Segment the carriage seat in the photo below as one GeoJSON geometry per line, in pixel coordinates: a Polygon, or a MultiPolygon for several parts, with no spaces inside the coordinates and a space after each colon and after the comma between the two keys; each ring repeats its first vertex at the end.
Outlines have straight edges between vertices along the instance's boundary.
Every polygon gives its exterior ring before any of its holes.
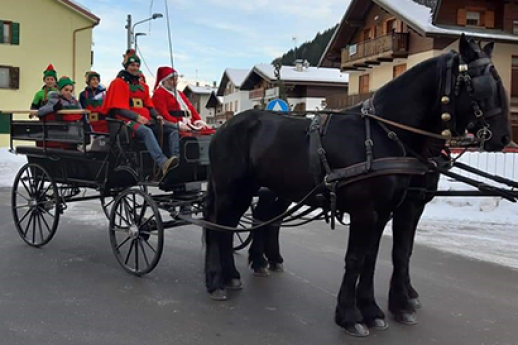
{"type": "Polygon", "coordinates": [[[73,145],[82,144],[89,144],[91,131],[89,127],[86,123],[80,122],[50,121],[43,122],[37,121],[12,121],[11,126],[11,136],[12,140],[39,142],[49,142],[69,144],[73,145]]]}
{"type": "Polygon", "coordinates": [[[104,160],[109,152],[83,152],[75,150],[71,150],[58,148],[47,148],[46,151],[43,147],[29,146],[18,146],[14,149],[16,154],[31,156],[36,156],[45,157],[49,156],[59,158],[88,158],[94,160],[104,160]]]}

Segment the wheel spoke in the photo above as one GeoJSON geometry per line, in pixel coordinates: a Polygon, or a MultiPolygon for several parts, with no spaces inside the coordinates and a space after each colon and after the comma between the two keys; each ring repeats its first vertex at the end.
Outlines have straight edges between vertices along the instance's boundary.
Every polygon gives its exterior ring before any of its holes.
{"type": "Polygon", "coordinates": [[[18,222],[18,224],[22,225],[21,224],[25,219],[31,212],[32,210],[29,209],[24,215],[18,222]]]}
{"type": "Polygon", "coordinates": [[[118,251],[122,246],[128,242],[131,238],[129,235],[125,240],[118,245],[117,246],[115,249],[115,251],[118,251]]]}
{"type": "Polygon", "coordinates": [[[36,219],[37,215],[35,213],[33,222],[32,239],[32,243],[33,243],[37,242],[35,241],[36,233],[36,219]]]}
{"type": "Polygon", "coordinates": [[[157,253],[156,251],[147,240],[143,239],[144,243],[146,243],[149,248],[156,254],[157,253]]]}
{"type": "Polygon", "coordinates": [[[31,215],[30,215],[28,223],[23,235],[24,235],[24,238],[26,238],[30,227],[31,223],[33,220],[34,213],[32,212],[31,211],[31,215]]]}
{"type": "Polygon", "coordinates": [[[141,249],[141,251],[143,254],[144,259],[148,268],[150,265],[146,252],[142,243],[142,240],[139,236],[138,243],[141,249]]]}
{"type": "Polygon", "coordinates": [[[125,265],[127,265],[131,254],[133,249],[133,241],[130,246],[130,248],[126,256],[125,261],[125,265]]]}
{"type": "Polygon", "coordinates": [[[236,234],[241,244],[242,243],[244,242],[240,234],[240,233],[237,232],[236,234]]]}
{"type": "MultiPolygon", "coordinates": [[[[123,221],[129,226],[131,226],[130,222],[122,216],[122,214],[116,210],[115,212],[117,217],[117,215],[118,215],[121,221],[123,221]]],[[[122,222],[120,222],[119,222],[118,226],[121,227],[122,227],[122,222]]],[[[120,204],[120,205],[122,209],[122,204],[120,204]]]]}
{"type": "Polygon", "coordinates": [[[38,224],[39,231],[41,238],[41,242],[44,242],[44,239],[42,225],[41,219],[42,215],[38,212],[37,214],[38,224]]]}
{"type": "Polygon", "coordinates": [[[148,205],[147,206],[147,202],[145,199],[144,202],[142,206],[142,207],[138,220],[137,225],[141,223],[147,209],[148,205]]]}
{"type": "Polygon", "coordinates": [[[135,270],[138,271],[139,269],[139,262],[138,247],[139,249],[138,242],[138,238],[134,240],[135,250],[135,270]]]}
{"type": "Polygon", "coordinates": [[[33,195],[31,191],[31,188],[27,187],[27,185],[22,177],[21,179],[20,177],[20,182],[21,180],[22,184],[29,195],[29,197],[33,197],[33,195]]]}
{"type": "MultiPolygon", "coordinates": [[[[128,218],[128,221],[131,222],[131,213],[129,205],[125,197],[124,199],[123,197],[122,201],[124,204],[124,206],[125,212],[128,218]]],[[[135,223],[133,218],[133,223],[129,223],[130,226],[135,223]]]]}
{"type": "Polygon", "coordinates": [[[144,221],[144,223],[142,223],[139,227],[139,229],[145,226],[149,223],[151,219],[155,218],[155,217],[154,213],[152,216],[144,221]]]}
{"type": "Polygon", "coordinates": [[[28,204],[26,205],[22,205],[14,207],[15,210],[29,207],[31,206],[28,204]]]}
{"type": "Polygon", "coordinates": [[[38,209],[47,214],[53,218],[55,218],[55,215],[52,214],[44,208],[43,208],[39,206],[38,205],[38,209]]]}
{"type": "Polygon", "coordinates": [[[41,217],[43,221],[43,222],[45,225],[49,233],[52,233],[50,226],[48,224],[47,220],[46,220],[44,215],[42,214],[41,213],[41,217]]]}
{"type": "Polygon", "coordinates": [[[16,194],[20,196],[28,202],[32,201],[31,200],[24,196],[24,195],[17,191],[15,191],[15,195],[16,194]]]}

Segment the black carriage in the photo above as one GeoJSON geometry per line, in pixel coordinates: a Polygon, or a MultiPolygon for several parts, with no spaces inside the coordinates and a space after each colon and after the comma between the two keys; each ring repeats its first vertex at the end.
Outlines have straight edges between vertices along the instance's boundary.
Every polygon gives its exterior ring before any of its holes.
{"type": "MultiPolygon", "coordinates": [[[[163,250],[165,229],[188,224],[178,217],[181,213],[200,213],[204,196],[203,185],[206,181],[209,170],[208,148],[212,136],[196,135],[180,138],[181,154],[179,166],[172,171],[171,177],[160,178],[152,160],[143,144],[131,139],[131,135],[123,122],[109,119],[110,134],[92,133],[85,122],[13,121],[11,111],[11,152],[27,156],[28,163],[22,167],[15,178],[12,190],[12,212],[15,225],[20,236],[28,245],[40,247],[50,242],[56,233],[60,218],[71,202],[99,199],[109,222],[109,232],[112,249],[118,261],[125,270],[134,275],[143,275],[152,271],[159,262],[163,250]],[[90,150],[86,149],[93,139],[95,143],[90,150]],[[30,145],[23,146],[19,143],[28,141],[30,145]]],[[[251,239],[249,235],[239,238],[237,249],[245,247],[251,239]]]]}

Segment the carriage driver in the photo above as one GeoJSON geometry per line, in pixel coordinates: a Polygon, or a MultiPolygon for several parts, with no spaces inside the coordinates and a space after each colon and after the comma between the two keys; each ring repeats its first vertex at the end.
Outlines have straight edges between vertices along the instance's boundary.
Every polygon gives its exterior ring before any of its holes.
{"type": "Polygon", "coordinates": [[[161,167],[164,176],[179,163],[179,144],[178,131],[176,126],[163,126],[163,131],[164,139],[168,140],[167,148],[171,152],[166,152],[170,158],[166,156],[159,145],[154,133],[158,128],[158,122],[164,120],[154,108],[153,103],[149,95],[149,90],[146,84],[142,84],[139,79],[139,74],[140,60],[133,49],[127,51],[124,57],[123,65],[125,69],[120,72],[115,80],[111,82],[103,106],[101,113],[107,114],[125,122],[136,138],[142,140],[154,161],[161,167]]]}

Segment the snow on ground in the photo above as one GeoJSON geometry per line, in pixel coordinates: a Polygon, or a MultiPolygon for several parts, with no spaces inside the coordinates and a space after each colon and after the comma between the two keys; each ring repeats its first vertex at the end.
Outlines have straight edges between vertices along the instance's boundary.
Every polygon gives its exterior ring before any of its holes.
{"type": "Polygon", "coordinates": [[[15,155],[9,152],[7,148],[0,148],[0,187],[12,186],[15,177],[20,167],[24,165],[27,161],[25,156],[21,156],[15,155]]]}
{"type": "MultiPolygon", "coordinates": [[[[434,247],[441,250],[518,269],[518,205],[498,198],[489,197],[479,198],[440,197],[434,199],[427,207],[418,228],[416,241],[421,244],[434,247]]],[[[467,155],[463,160],[467,163],[495,173],[516,179],[515,172],[518,172],[518,154],[508,155],[501,154],[494,162],[480,159],[484,155],[476,156],[467,155]]],[[[19,168],[26,163],[26,157],[13,155],[6,149],[0,148],[0,187],[10,187],[19,168]]],[[[469,190],[469,186],[443,178],[440,182],[440,190],[469,190]]],[[[75,211],[79,211],[85,218],[92,219],[92,213],[85,209],[86,205],[78,205],[75,211]]],[[[390,223],[385,233],[391,236],[390,223]]],[[[98,222],[105,222],[104,217],[100,217],[98,222]]]]}

